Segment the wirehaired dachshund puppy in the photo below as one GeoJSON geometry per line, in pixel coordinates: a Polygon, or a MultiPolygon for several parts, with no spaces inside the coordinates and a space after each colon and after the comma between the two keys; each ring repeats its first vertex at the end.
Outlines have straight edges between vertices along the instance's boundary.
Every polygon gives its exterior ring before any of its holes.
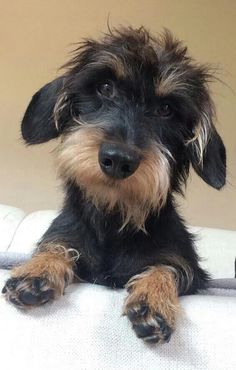
{"type": "Polygon", "coordinates": [[[27,144],[38,144],[60,137],[57,153],[57,164],[59,173],[64,183],[65,195],[64,205],[60,213],[40,240],[31,259],[23,265],[15,267],[3,289],[3,293],[8,301],[20,308],[31,308],[53,300],[63,295],[65,288],[75,280],[99,284],[114,288],[127,288],[128,293],[124,305],[124,314],[128,317],[137,336],[148,342],[168,342],[174,329],[179,310],[178,296],[195,293],[207,286],[209,276],[199,265],[199,259],[194,248],[194,239],[176,210],[174,194],[181,193],[188,177],[190,165],[205,182],[216,189],[223,188],[226,176],[226,158],[225,147],[214,125],[215,110],[209,91],[209,82],[214,78],[208,66],[198,64],[187,54],[187,49],[167,31],[157,37],[152,36],[142,27],[138,29],[121,28],[110,31],[97,41],[90,39],[83,41],[76,50],[73,57],[65,66],[65,73],[43,87],[33,96],[22,121],[22,136],[27,144]]]}

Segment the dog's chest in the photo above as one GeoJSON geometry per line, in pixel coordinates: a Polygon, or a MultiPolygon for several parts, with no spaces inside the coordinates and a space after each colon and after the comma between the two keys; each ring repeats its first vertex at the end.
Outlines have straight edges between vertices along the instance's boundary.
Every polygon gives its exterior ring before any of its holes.
{"type": "Polygon", "coordinates": [[[158,253],[158,249],[154,244],[151,239],[142,236],[139,241],[136,237],[124,239],[118,238],[108,239],[104,240],[102,244],[93,249],[88,252],[92,258],[87,264],[86,261],[81,265],[80,263],[79,269],[81,277],[85,280],[98,284],[121,288],[126,284],[131,277],[140,272],[146,267],[154,264],[157,259],[158,253]]]}

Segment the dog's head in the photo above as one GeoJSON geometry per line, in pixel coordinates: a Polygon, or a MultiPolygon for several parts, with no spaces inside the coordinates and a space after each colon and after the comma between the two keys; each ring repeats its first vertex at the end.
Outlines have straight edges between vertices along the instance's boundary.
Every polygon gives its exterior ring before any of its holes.
{"type": "Polygon", "coordinates": [[[66,73],[45,86],[33,96],[22,122],[22,136],[28,144],[42,143],[61,135],[61,141],[58,152],[59,169],[65,180],[76,183],[88,198],[98,207],[102,207],[107,211],[118,209],[123,216],[124,221],[123,226],[130,222],[138,228],[144,228],[145,219],[151,211],[159,210],[165,203],[168,194],[173,191],[180,191],[180,186],[187,179],[190,163],[200,177],[212,187],[219,189],[225,184],[226,170],[226,157],[224,145],[214,126],[214,106],[210,96],[208,84],[212,77],[207,67],[196,64],[187,54],[187,49],[167,31],[158,38],[154,38],[143,28],[136,30],[130,28],[117,30],[108,34],[101,41],[87,40],[76,50],[74,58],[66,64],[66,73]]]}

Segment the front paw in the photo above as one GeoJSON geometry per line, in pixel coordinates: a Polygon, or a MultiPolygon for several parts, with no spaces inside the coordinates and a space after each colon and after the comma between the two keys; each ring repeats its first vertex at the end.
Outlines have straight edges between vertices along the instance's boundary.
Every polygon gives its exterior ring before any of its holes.
{"type": "Polygon", "coordinates": [[[153,311],[147,302],[134,302],[125,307],[125,313],[132,324],[132,326],[137,336],[142,339],[146,342],[153,343],[162,343],[169,342],[171,335],[173,331],[173,324],[168,323],[167,319],[161,314],[157,311],[153,311]]]}
{"type": "Polygon", "coordinates": [[[22,277],[15,277],[9,278],[6,282],[5,286],[3,287],[2,291],[7,301],[19,308],[30,308],[34,306],[38,306],[43,304],[54,299],[56,293],[54,288],[50,284],[49,280],[45,278],[39,277],[22,277]]]}
{"type": "Polygon", "coordinates": [[[168,342],[174,330],[177,316],[180,310],[175,277],[168,267],[162,266],[157,266],[148,269],[142,273],[132,277],[126,286],[128,290],[128,295],[125,302],[124,313],[128,317],[137,336],[147,342],[160,343],[168,342]]]}
{"type": "Polygon", "coordinates": [[[74,260],[70,258],[67,252],[62,248],[57,247],[51,251],[45,251],[35,255],[26,263],[13,269],[11,278],[7,280],[2,292],[5,296],[6,300],[20,308],[29,308],[41,305],[45,303],[61,296],[64,292],[66,286],[73,281],[74,274],[73,269],[74,260]]]}

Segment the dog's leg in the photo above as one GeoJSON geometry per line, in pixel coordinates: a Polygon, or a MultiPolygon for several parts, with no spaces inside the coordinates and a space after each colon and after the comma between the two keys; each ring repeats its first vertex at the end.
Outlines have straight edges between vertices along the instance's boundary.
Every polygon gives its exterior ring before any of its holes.
{"type": "Polygon", "coordinates": [[[174,270],[170,267],[162,265],[156,267],[152,267],[140,274],[135,276],[128,282],[127,287],[129,293],[124,305],[124,314],[127,315],[132,324],[134,330],[137,336],[148,342],[168,342],[175,326],[176,318],[180,309],[179,307],[177,279],[174,270]]]}
{"type": "Polygon", "coordinates": [[[2,291],[8,301],[20,308],[30,308],[34,306],[38,306],[59,297],[64,293],[65,287],[73,281],[74,275],[74,271],[75,257],[72,251],[60,245],[51,243],[53,244],[40,247],[30,260],[24,264],[13,269],[11,273],[11,278],[8,279],[2,291]]]}

